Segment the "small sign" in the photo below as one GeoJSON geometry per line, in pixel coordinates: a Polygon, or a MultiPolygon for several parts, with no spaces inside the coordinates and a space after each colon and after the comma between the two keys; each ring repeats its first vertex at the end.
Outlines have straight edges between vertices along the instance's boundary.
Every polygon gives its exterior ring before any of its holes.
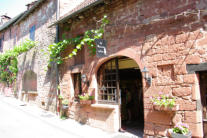
{"type": "Polygon", "coordinates": [[[99,57],[103,57],[107,56],[106,47],[107,49],[107,41],[103,39],[95,39],[96,47],[96,56],[99,57]]]}

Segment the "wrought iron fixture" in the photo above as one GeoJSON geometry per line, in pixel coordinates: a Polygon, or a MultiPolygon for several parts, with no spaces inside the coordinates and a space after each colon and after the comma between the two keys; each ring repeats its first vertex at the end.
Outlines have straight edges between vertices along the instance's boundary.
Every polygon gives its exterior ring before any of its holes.
{"type": "Polygon", "coordinates": [[[144,74],[144,77],[148,84],[151,85],[152,79],[153,78],[149,76],[149,71],[145,66],[144,68],[141,72],[145,73],[144,74]]]}

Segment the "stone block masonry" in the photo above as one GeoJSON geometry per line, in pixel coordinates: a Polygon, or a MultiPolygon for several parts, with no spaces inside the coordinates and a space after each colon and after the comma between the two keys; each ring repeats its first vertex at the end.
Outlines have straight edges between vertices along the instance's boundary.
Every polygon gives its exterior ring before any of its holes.
{"type": "MultiPolygon", "coordinates": [[[[188,74],[186,67],[189,64],[198,64],[207,62],[207,42],[207,32],[205,26],[207,19],[206,9],[207,5],[205,0],[173,0],[169,1],[165,0],[132,0],[122,1],[118,0],[108,1],[108,0],[87,10],[59,25],[59,37],[63,40],[62,36],[72,37],[83,34],[86,30],[98,28],[99,23],[96,22],[107,13],[110,23],[105,28],[104,39],[107,40],[107,57],[101,58],[94,56],[90,56],[88,49],[84,48],[84,62],[80,65],[76,65],[75,58],[65,60],[63,64],[59,66],[60,82],[60,87],[61,93],[70,100],[70,108],[68,112],[70,117],[80,122],[109,131],[118,131],[119,127],[119,109],[117,105],[103,104],[98,103],[98,93],[97,72],[100,66],[107,61],[115,57],[124,56],[133,59],[137,64],[141,71],[145,66],[149,71],[149,73],[152,78],[152,84],[148,85],[144,79],[142,80],[144,108],[144,137],[167,137],[167,129],[173,127],[177,122],[181,121],[189,124],[193,137],[204,137],[202,117],[202,112],[198,105],[201,100],[198,74],[188,74]],[[95,94],[95,104],[87,106],[81,105],[74,100],[74,85],[73,74],[78,73],[86,74],[89,84],[83,84],[83,91],[93,91],[95,94]],[[179,104],[179,110],[175,112],[165,112],[155,111],[150,101],[149,97],[157,94],[161,91],[176,98],[176,104],[179,104]]],[[[32,70],[37,76],[37,90],[38,96],[35,101],[39,106],[47,110],[55,111],[56,97],[56,74],[53,67],[47,70],[47,60],[41,51],[45,49],[55,41],[56,33],[56,27],[47,28],[49,25],[56,20],[57,14],[57,0],[51,0],[44,2],[31,13],[23,20],[0,33],[0,38],[4,36],[4,51],[23,41],[25,38],[29,38],[29,29],[35,25],[35,41],[38,41],[38,46],[27,52],[19,56],[18,60],[19,62],[18,66],[19,70],[16,87],[17,96],[21,97],[23,86],[23,77],[26,72],[32,70]],[[11,28],[11,36],[9,34],[11,28]]],[[[71,11],[64,7],[64,3],[69,3],[63,0],[60,4],[60,16],[64,15],[66,11],[71,11]]],[[[68,54],[71,50],[71,46],[61,54],[68,54]]],[[[2,85],[0,91],[5,92],[5,86],[2,85]]],[[[72,8],[75,4],[67,6],[72,8]]],[[[8,93],[12,89],[6,89],[8,93]]]]}
{"type": "MultiPolygon", "coordinates": [[[[74,17],[70,19],[73,23],[63,24],[60,30],[60,37],[64,34],[70,37],[76,36],[82,34],[89,29],[93,29],[97,25],[94,19],[98,20],[106,13],[111,23],[105,27],[106,31],[103,38],[107,40],[107,50],[108,56],[104,58],[98,58],[89,56],[88,50],[85,50],[85,62],[80,72],[87,75],[87,76],[90,81],[89,89],[95,89],[95,94],[98,95],[97,82],[97,70],[104,62],[114,57],[121,56],[126,56],[135,60],[142,70],[144,66],[148,68],[152,77],[152,83],[149,87],[143,79],[144,117],[145,125],[144,132],[144,136],[167,136],[166,130],[171,127],[177,122],[180,121],[188,123],[192,132],[193,137],[203,137],[203,133],[201,111],[197,107],[197,102],[200,101],[200,91],[198,86],[199,80],[197,74],[188,74],[186,67],[187,64],[197,64],[207,62],[206,54],[207,50],[206,47],[207,33],[204,29],[204,25],[206,21],[206,12],[204,10],[207,6],[202,4],[205,1],[197,0],[168,1],[164,0],[159,1],[149,0],[135,0],[121,1],[115,0],[105,4],[97,6],[80,14],[83,18],[79,19],[74,17]],[[176,103],[179,104],[179,110],[174,114],[154,111],[149,101],[149,97],[158,94],[159,90],[166,94],[176,97],[176,103]],[[66,26],[70,26],[70,30],[64,29],[66,26]]],[[[74,65],[74,59],[65,62],[60,68],[60,72],[62,76],[61,87],[61,92],[68,96],[73,103],[74,91],[72,73],[73,73],[69,68],[74,65]]],[[[91,121],[89,124],[95,126],[105,129],[104,122],[91,121]]],[[[74,109],[72,114],[70,110],[71,115],[78,114],[86,114],[77,109],[77,110],[74,109]]],[[[95,116],[89,116],[89,120],[95,120],[95,116]]],[[[114,119],[120,117],[115,114],[114,119]]],[[[95,111],[90,110],[89,113],[93,112],[95,115],[95,111]]],[[[115,126],[118,124],[110,124],[115,126]]],[[[68,53],[71,51],[68,48],[68,53]]]]}

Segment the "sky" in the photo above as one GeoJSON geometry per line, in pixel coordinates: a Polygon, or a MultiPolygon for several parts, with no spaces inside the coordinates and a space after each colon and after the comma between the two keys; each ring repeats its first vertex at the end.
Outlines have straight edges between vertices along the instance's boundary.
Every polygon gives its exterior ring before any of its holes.
{"type": "Polygon", "coordinates": [[[0,0],[0,15],[7,13],[7,16],[12,17],[12,18],[24,11],[26,10],[26,6],[24,6],[32,1],[35,1],[33,0],[0,0]]]}

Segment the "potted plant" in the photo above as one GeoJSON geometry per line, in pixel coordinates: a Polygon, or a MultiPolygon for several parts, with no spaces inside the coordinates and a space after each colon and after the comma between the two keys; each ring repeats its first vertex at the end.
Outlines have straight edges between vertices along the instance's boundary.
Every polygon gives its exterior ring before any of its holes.
{"type": "Polygon", "coordinates": [[[94,96],[92,95],[86,94],[88,93],[83,93],[82,95],[78,95],[80,103],[81,104],[91,104],[92,102],[93,99],[94,101],[94,96]]]}
{"type": "Polygon", "coordinates": [[[153,105],[154,110],[161,111],[177,111],[179,108],[179,106],[175,104],[175,99],[174,97],[170,97],[170,96],[166,94],[166,95],[161,92],[160,91],[158,96],[156,96],[150,97],[151,101],[153,105]]]}
{"type": "Polygon", "coordinates": [[[172,138],[191,138],[192,136],[191,130],[190,132],[189,130],[189,126],[187,124],[180,122],[178,123],[177,123],[175,127],[169,130],[169,132],[172,138]]]}
{"type": "Polygon", "coordinates": [[[62,102],[62,109],[64,110],[68,109],[69,100],[68,99],[64,99],[62,102]]]}

